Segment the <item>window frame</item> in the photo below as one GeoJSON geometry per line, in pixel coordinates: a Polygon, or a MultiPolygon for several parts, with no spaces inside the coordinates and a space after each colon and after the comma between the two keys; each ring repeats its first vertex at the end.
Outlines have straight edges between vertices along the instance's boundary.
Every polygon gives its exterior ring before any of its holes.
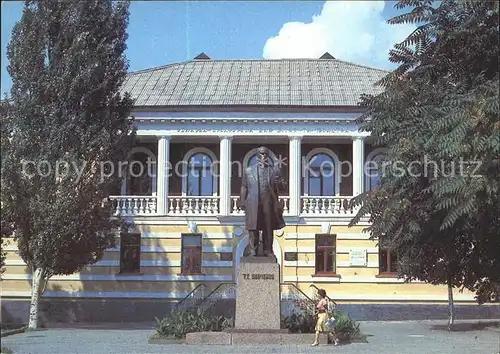
{"type": "Polygon", "coordinates": [[[119,270],[119,274],[141,274],[141,241],[142,237],[141,233],[137,232],[121,232],[120,235],[120,249],[119,270]],[[137,252],[137,259],[132,262],[137,263],[135,266],[131,266],[132,270],[125,266],[126,260],[124,254],[127,250],[132,248],[136,248],[137,252]],[[126,239],[130,237],[132,241],[126,239]],[[137,237],[137,241],[132,238],[137,237]]]}
{"type": "MultiPolygon", "coordinates": [[[[337,259],[337,248],[336,250],[337,235],[335,234],[323,233],[315,234],[315,261],[314,266],[315,268],[313,276],[330,277],[340,277],[337,273],[337,267],[336,263],[337,259]],[[333,250],[332,254],[333,260],[332,259],[333,271],[318,271],[318,249],[327,250],[333,250]],[[320,246],[318,245],[320,237],[327,237],[332,238],[333,241],[332,246],[320,246]]],[[[328,268],[327,267],[328,262],[328,258],[325,251],[324,256],[323,263],[324,269],[328,268]]]]}
{"type": "Polygon", "coordinates": [[[203,247],[203,233],[181,233],[181,272],[177,275],[203,275],[202,269],[203,247]],[[189,260],[191,261],[188,263],[192,265],[196,263],[196,258],[193,263],[193,254],[196,254],[195,250],[199,251],[197,253],[199,256],[199,271],[193,270],[192,268],[186,269],[184,262],[184,255],[187,250],[189,260]],[[186,238],[191,236],[195,236],[199,238],[199,245],[193,246],[186,246],[184,243],[186,238]]]}
{"type": "Polygon", "coordinates": [[[396,257],[396,262],[398,262],[398,257],[397,253],[390,248],[379,248],[378,256],[379,258],[379,265],[378,267],[379,273],[376,277],[389,277],[393,278],[397,277],[398,273],[397,268],[396,270],[392,270],[391,263],[391,259],[392,259],[391,255],[395,255],[396,257]],[[385,266],[387,270],[386,271],[382,271],[381,264],[381,258],[382,260],[381,254],[386,251],[386,259],[385,266]]]}
{"type": "MultiPolygon", "coordinates": [[[[308,197],[333,197],[340,196],[341,172],[341,168],[340,161],[338,157],[335,152],[330,149],[326,148],[315,148],[309,151],[305,157],[306,164],[308,164],[307,170],[303,174],[303,196],[308,197]],[[311,162],[316,156],[322,154],[327,155],[333,163],[333,176],[327,178],[333,177],[333,195],[311,195],[310,186],[310,174],[312,173],[316,174],[317,172],[320,176],[321,184],[323,184],[323,176],[315,170],[315,168],[311,166],[311,162]]],[[[322,190],[320,194],[324,194],[322,190]]]]}
{"type": "Polygon", "coordinates": [[[371,151],[366,158],[364,169],[365,183],[365,191],[367,192],[372,191],[377,189],[379,184],[382,177],[380,173],[377,172],[377,183],[374,185],[372,185],[372,178],[376,176],[371,176],[372,172],[370,166],[377,160],[383,159],[384,160],[387,158],[388,150],[387,148],[381,147],[382,148],[377,148],[371,151]]]}
{"type": "Polygon", "coordinates": [[[182,197],[199,198],[203,198],[214,197],[218,196],[219,190],[219,168],[217,163],[218,159],[214,152],[208,148],[200,147],[196,147],[189,150],[184,156],[182,161],[181,194],[182,197]],[[212,186],[212,195],[202,196],[190,195],[188,189],[189,182],[188,180],[192,172],[190,169],[190,164],[191,158],[199,154],[203,154],[207,156],[212,161],[209,170],[211,174],[212,186]]]}
{"type": "Polygon", "coordinates": [[[186,177],[186,196],[193,197],[207,197],[215,195],[214,184],[214,175],[212,165],[213,167],[214,162],[211,157],[211,156],[203,152],[196,152],[191,155],[187,163],[188,164],[187,168],[188,174],[186,177]],[[203,155],[202,159],[209,159],[210,163],[207,167],[204,163],[200,165],[191,163],[193,159],[199,155],[203,155]],[[196,178],[197,186],[199,194],[190,194],[190,178],[196,178]],[[203,183],[205,178],[211,181],[210,193],[206,195],[202,194],[203,188],[203,183]]]}

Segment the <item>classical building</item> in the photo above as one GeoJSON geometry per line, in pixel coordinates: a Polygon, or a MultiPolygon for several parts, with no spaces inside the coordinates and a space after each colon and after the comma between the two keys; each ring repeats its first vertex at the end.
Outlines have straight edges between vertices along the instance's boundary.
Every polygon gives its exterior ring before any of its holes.
{"type": "MultiPolygon", "coordinates": [[[[320,287],[340,304],[369,304],[447,303],[447,288],[418,282],[405,283],[395,276],[396,255],[380,247],[362,230],[368,225],[366,220],[351,228],[346,227],[356,211],[348,208],[347,203],[352,197],[376,186],[378,178],[372,163],[384,155],[384,150],[372,148],[369,133],[360,132],[355,121],[363,111],[359,104],[361,94],[375,94],[382,90],[374,84],[386,75],[387,71],[338,60],[327,54],[319,59],[271,60],[213,60],[204,55],[188,61],[130,73],[123,87],[135,100],[134,114],[137,127],[137,145],[131,152],[122,185],[110,198],[115,204],[117,213],[125,216],[135,224],[120,236],[120,247],[108,250],[101,261],[78,274],[52,277],[43,298],[50,299],[55,313],[65,307],[63,300],[83,298],[99,311],[112,303],[129,303],[129,308],[113,306],[113,312],[124,318],[151,320],[150,315],[170,302],[201,301],[210,297],[231,298],[234,291],[239,261],[248,243],[243,214],[238,202],[243,168],[255,163],[256,149],[262,145],[269,147],[274,164],[279,164],[289,185],[280,195],[287,226],[275,233],[273,248],[280,265],[284,294],[299,290],[310,296],[320,287]],[[146,311],[144,303],[152,304],[152,310],[146,311]]],[[[10,245],[2,293],[3,299],[28,299],[30,294],[30,277],[23,262],[15,254],[15,246],[10,245]]],[[[473,303],[473,294],[456,292],[455,301],[473,303]]]]}

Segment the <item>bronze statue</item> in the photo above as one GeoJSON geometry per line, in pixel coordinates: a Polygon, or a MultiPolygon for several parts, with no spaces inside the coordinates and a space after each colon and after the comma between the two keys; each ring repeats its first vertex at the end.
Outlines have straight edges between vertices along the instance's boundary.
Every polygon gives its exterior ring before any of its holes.
{"type": "Polygon", "coordinates": [[[286,183],[281,174],[280,166],[273,166],[269,164],[269,151],[266,147],[258,147],[258,163],[245,169],[243,174],[240,197],[240,206],[245,212],[245,224],[246,228],[249,232],[249,246],[250,256],[265,257],[274,255],[272,248],[274,230],[278,230],[284,227],[285,223],[283,217],[283,208],[278,199],[278,191],[285,187],[286,183]],[[259,231],[262,231],[262,253],[259,252],[259,231]]]}

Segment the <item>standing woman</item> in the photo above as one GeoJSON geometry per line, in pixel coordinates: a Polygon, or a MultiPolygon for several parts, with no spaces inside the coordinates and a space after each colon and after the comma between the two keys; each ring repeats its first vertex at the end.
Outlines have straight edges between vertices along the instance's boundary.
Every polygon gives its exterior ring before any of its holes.
{"type": "Polygon", "coordinates": [[[317,316],[318,316],[315,328],[315,340],[312,346],[318,346],[319,342],[319,337],[320,333],[327,332],[325,328],[325,324],[327,320],[328,316],[328,300],[326,297],[326,292],[324,289],[320,289],[317,291],[319,298],[320,298],[316,307],[317,312],[317,316]]]}

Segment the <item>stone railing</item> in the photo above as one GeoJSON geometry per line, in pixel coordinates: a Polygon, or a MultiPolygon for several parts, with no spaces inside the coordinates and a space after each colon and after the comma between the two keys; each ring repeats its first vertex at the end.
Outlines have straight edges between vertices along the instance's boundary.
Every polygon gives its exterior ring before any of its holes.
{"type": "Polygon", "coordinates": [[[219,212],[219,196],[169,196],[168,199],[169,208],[168,211],[168,215],[217,215],[219,212]]]}
{"type": "Polygon", "coordinates": [[[156,196],[110,196],[109,198],[115,205],[115,215],[131,216],[138,215],[150,215],[156,213],[156,196]]]}
{"type": "MultiPolygon", "coordinates": [[[[354,216],[358,209],[348,208],[348,206],[351,196],[334,196],[330,197],[320,196],[301,196],[301,209],[300,214],[304,216],[318,216],[327,215],[340,216],[344,215],[349,216],[354,216]]],[[[220,209],[220,196],[168,196],[168,215],[174,216],[181,215],[219,215],[220,209]]],[[[152,215],[157,215],[157,196],[110,196],[110,200],[114,203],[115,209],[115,215],[131,216],[152,215]]],[[[231,200],[230,215],[245,215],[244,211],[239,206],[239,196],[232,196],[231,200]]],[[[290,196],[279,196],[279,200],[283,207],[284,215],[290,215],[289,210],[290,196]]]]}
{"type": "Polygon", "coordinates": [[[301,196],[301,215],[353,215],[357,212],[353,208],[348,208],[348,204],[352,196],[337,196],[333,197],[325,196],[301,196]]]}
{"type": "MultiPolygon", "coordinates": [[[[244,211],[240,208],[239,204],[239,200],[240,200],[239,196],[232,196],[231,199],[231,214],[234,215],[245,215],[244,211]]],[[[286,216],[289,212],[289,203],[290,197],[288,196],[279,196],[278,198],[283,207],[283,212],[286,216]]]]}

